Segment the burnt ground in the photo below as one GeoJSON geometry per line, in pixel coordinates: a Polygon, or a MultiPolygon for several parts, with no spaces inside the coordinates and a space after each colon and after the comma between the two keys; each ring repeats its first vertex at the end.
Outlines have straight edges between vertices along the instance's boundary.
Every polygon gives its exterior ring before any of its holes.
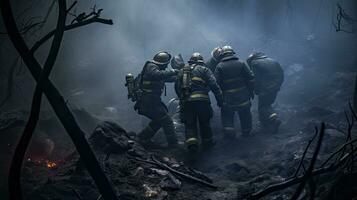
{"type": "MultiPolygon", "coordinates": [[[[145,148],[130,138],[120,126],[120,122],[105,122],[82,109],[73,109],[78,121],[87,132],[87,136],[102,166],[121,199],[213,199],[242,199],[246,193],[257,191],[271,184],[286,180],[294,174],[305,147],[314,134],[314,127],[319,125],[322,121],[327,123],[326,133],[316,167],[340,145],[344,143],[346,136],[340,131],[346,128],[344,112],[348,107],[343,97],[347,97],[350,90],[330,88],[335,93],[318,98],[306,105],[296,105],[280,104],[275,106],[284,122],[278,134],[269,134],[256,131],[252,137],[246,138],[239,137],[239,128],[237,132],[237,139],[233,141],[224,141],[220,131],[219,114],[215,115],[213,124],[217,145],[210,151],[201,151],[193,160],[192,155],[187,155],[184,146],[174,150],[165,148],[162,132],[155,137],[155,146],[145,148]],[[189,180],[155,165],[137,161],[133,157],[151,161],[152,155],[161,162],[172,168],[218,186],[217,190],[189,180]],[[110,154],[107,158],[108,149],[116,150],[110,154]]],[[[27,155],[22,174],[24,194],[27,199],[98,199],[99,194],[94,183],[81,164],[69,138],[63,136],[65,133],[54,116],[45,114],[42,118],[27,155]]],[[[1,177],[5,177],[14,146],[25,122],[27,113],[22,111],[2,113],[1,141],[3,162],[1,166],[1,177]]],[[[315,179],[319,186],[316,193],[318,199],[327,199],[331,196],[330,187],[341,188],[334,192],[339,194],[336,199],[352,199],[357,190],[355,182],[349,184],[348,180],[343,179],[342,183],[338,182],[341,172],[326,174],[315,179]]],[[[296,187],[291,187],[266,197],[266,199],[289,199],[296,187]]],[[[1,191],[6,192],[6,178],[1,178],[1,191]]],[[[179,137],[183,138],[182,127],[176,123],[179,137]]],[[[305,163],[307,167],[312,150],[308,152],[305,163]]],[[[257,123],[254,130],[258,130],[257,123]]],[[[302,192],[307,195],[308,190],[302,192]]],[[[256,110],[252,109],[255,116],[256,110]]]]}

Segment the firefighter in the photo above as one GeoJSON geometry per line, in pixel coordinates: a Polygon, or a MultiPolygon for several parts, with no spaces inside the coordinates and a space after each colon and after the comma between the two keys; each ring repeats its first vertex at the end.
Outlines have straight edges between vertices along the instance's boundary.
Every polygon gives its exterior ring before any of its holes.
{"type": "Polygon", "coordinates": [[[277,95],[284,80],[284,73],[282,68],[280,64],[276,61],[272,59],[267,57],[264,53],[260,52],[252,53],[247,60],[248,64],[253,71],[256,77],[255,88],[255,92],[258,97],[258,104],[259,120],[264,130],[273,133],[277,132],[281,122],[278,118],[277,114],[272,107],[272,104],[275,102],[277,95]]]}
{"type": "Polygon", "coordinates": [[[199,126],[201,142],[201,146],[204,150],[210,148],[215,144],[213,140],[213,136],[210,124],[210,120],[213,114],[210,99],[208,94],[210,90],[214,93],[218,106],[221,107],[223,100],[222,93],[211,70],[206,67],[203,58],[200,53],[192,53],[192,55],[188,62],[190,65],[186,65],[181,69],[177,79],[176,86],[182,107],[182,116],[185,127],[186,140],[185,143],[189,151],[197,151],[199,147],[199,143],[197,131],[197,121],[199,126]]]}
{"type": "Polygon", "coordinates": [[[208,68],[213,72],[214,72],[216,67],[220,61],[220,60],[222,57],[222,48],[220,47],[216,47],[212,50],[211,54],[211,58],[206,62],[207,69],[208,68]]]}
{"type": "Polygon", "coordinates": [[[166,69],[171,59],[171,55],[166,52],[158,52],[151,61],[146,62],[140,75],[141,77],[139,81],[140,88],[142,92],[140,98],[137,102],[135,106],[139,114],[148,117],[151,121],[146,128],[143,129],[138,135],[139,141],[146,143],[150,142],[152,138],[158,130],[162,127],[165,134],[167,140],[168,146],[173,147],[177,146],[177,138],[175,132],[173,121],[168,114],[168,110],[164,103],[161,100],[161,96],[162,92],[166,89],[165,82],[174,82],[177,74],[178,74],[178,70],[172,69],[166,69]]]}
{"type": "Polygon", "coordinates": [[[235,53],[231,46],[222,46],[223,53],[223,57],[220,62],[217,66],[215,72],[215,76],[220,87],[221,87],[223,94],[224,104],[221,109],[221,114],[224,136],[225,139],[231,139],[235,138],[234,118],[234,114],[237,112],[239,116],[241,126],[242,136],[248,136],[252,129],[252,117],[250,109],[251,107],[251,100],[254,96],[253,90],[254,88],[254,77],[253,73],[245,63],[241,61],[234,55],[235,53]]]}

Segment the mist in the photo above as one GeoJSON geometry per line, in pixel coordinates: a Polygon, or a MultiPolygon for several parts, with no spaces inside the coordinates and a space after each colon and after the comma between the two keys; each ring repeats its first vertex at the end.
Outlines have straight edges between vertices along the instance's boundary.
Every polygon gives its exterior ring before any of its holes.
{"type": "MultiPolygon", "coordinates": [[[[66,32],[62,48],[53,73],[52,78],[61,90],[68,101],[74,107],[82,107],[100,115],[107,112],[107,109],[112,107],[116,109],[114,116],[125,124],[130,122],[138,116],[133,109],[133,103],[128,100],[124,80],[125,74],[129,73],[138,74],[146,61],[151,59],[155,53],[161,50],[167,51],[174,55],[181,53],[186,61],[193,52],[199,52],[203,54],[204,58],[208,59],[213,48],[220,45],[232,45],[240,59],[245,60],[252,51],[262,51],[279,61],[288,75],[281,91],[279,101],[286,104],[301,103],[314,96],[325,86],[331,82],[327,78],[330,72],[355,70],[357,61],[354,55],[357,45],[356,35],[340,32],[336,32],[332,24],[337,11],[336,6],[337,0],[290,1],[282,0],[265,1],[261,0],[227,0],[223,1],[203,0],[199,1],[181,0],[165,0],[145,1],[141,0],[107,1],[80,1],[73,12],[77,14],[84,11],[88,12],[95,5],[103,10],[102,17],[113,19],[115,25],[109,26],[98,24],[92,24],[77,30],[66,32]],[[297,79],[296,73],[300,74],[297,79]]],[[[346,0],[341,3],[351,16],[356,16],[357,4],[352,0],[346,0]]],[[[167,96],[163,97],[165,103],[175,96],[171,84],[167,84],[167,96]]],[[[51,18],[45,28],[49,30],[53,28],[56,17],[58,11],[51,13],[51,18]]],[[[23,87],[30,88],[25,96],[32,94],[33,82],[30,78],[23,87]]],[[[42,59],[46,54],[46,46],[35,55],[42,59]]],[[[38,6],[39,13],[46,13],[43,4],[38,6]]]]}

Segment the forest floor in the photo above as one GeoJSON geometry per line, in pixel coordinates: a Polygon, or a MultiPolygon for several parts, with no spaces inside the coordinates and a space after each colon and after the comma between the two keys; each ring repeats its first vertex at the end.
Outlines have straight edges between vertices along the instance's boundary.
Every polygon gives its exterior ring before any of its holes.
{"type": "MultiPolygon", "coordinates": [[[[133,161],[122,152],[111,155],[109,159],[105,160],[106,155],[103,151],[105,144],[113,144],[105,139],[106,143],[101,143],[101,137],[95,138],[96,131],[89,136],[89,140],[96,152],[98,158],[117,191],[122,199],[194,199],[203,200],[240,199],[239,195],[262,189],[270,184],[280,182],[285,180],[293,175],[300,160],[305,147],[314,134],[314,127],[319,126],[320,120],[337,125],[343,123],[343,113],[335,112],[317,107],[313,107],[307,110],[297,110],[297,108],[280,106],[279,112],[284,120],[279,132],[275,134],[260,133],[256,132],[252,137],[245,138],[239,137],[239,131],[236,140],[225,141],[219,133],[219,125],[214,124],[217,144],[211,151],[201,151],[192,161],[192,156],[188,156],[184,145],[177,149],[166,149],[160,132],[155,139],[155,147],[143,149],[140,144],[135,143],[135,151],[139,149],[140,158],[149,159],[149,155],[155,155],[163,161],[167,160],[167,165],[176,166],[179,171],[185,171],[194,176],[200,176],[219,187],[214,189],[187,179],[174,175],[168,187],[161,182],[168,179],[168,171],[159,167],[148,164],[133,161]]],[[[23,182],[26,199],[97,199],[99,194],[91,178],[78,162],[78,155],[74,153],[64,157],[58,157],[50,162],[46,160],[26,160],[23,172],[23,182]],[[53,167],[47,165],[53,162],[57,164],[53,167]]],[[[345,136],[336,130],[332,129],[327,129],[322,149],[318,162],[319,163],[345,140],[345,136]]],[[[121,143],[122,138],[115,138],[123,135],[115,125],[108,125],[99,125],[95,130],[99,129],[110,133],[109,138],[113,137],[114,145],[122,145],[131,139],[127,138],[121,143]]],[[[282,192],[277,192],[266,199],[287,199],[294,190],[294,186],[282,192]]],[[[179,137],[183,138],[183,133],[178,130],[179,137]]],[[[308,152],[307,159],[312,156],[308,152]]]]}
{"type": "MultiPolygon", "coordinates": [[[[177,149],[169,149],[165,147],[165,141],[161,131],[154,139],[155,147],[145,148],[130,138],[120,126],[120,120],[113,123],[102,123],[103,119],[94,116],[82,109],[73,109],[78,122],[88,135],[87,136],[105,172],[119,195],[120,199],[172,199],[225,200],[242,199],[242,195],[260,190],[271,184],[281,182],[291,177],[295,172],[304,150],[308,142],[315,134],[314,128],[319,127],[321,122],[327,123],[326,132],[316,166],[318,166],[346,140],[346,136],[340,131],[346,129],[346,123],[344,110],[349,110],[346,101],[340,110],[323,105],[336,100],[336,96],[328,94],[328,98],[322,97],[309,106],[286,105],[280,104],[276,108],[283,122],[278,134],[270,134],[259,132],[256,122],[253,137],[243,138],[239,136],[239,124],[237,124],[237,139],[230,141],[223,140],[219,121],[219,114],[215,115],[212,123],[215,135],[216,145],[211,151],[200,151],[193,161],[192,155],[188,155],[184,145],[177,149]],[[145,160],[151,160],[153,155],[161,162],[174,169],[213,184],[219,188],[213,188],[183,177],[157,165],[135,160],[132,156],[145,160]],[[121,150],[107,157],[106,148],[121,150]]],[[[92,179],[78,160],[78,156],[73,147],[68,137],[63,137],[63,130],[55,117],[50,114],[42,118],[24,164],[22,177],[25,199],[94,199],[100,199],[98,191],[92,179]]],[[[0,140],[1,146],[0,157],[6,161],[0,164],[1,172],[1,177],[5,177],[16,141],[26,121],[26,112],[11,112],[1,114],[0,140]]],[[[274,193],[264,199],[289,199],[296,187],[291,187],[285,190],[274,193]]],[[[325,176],[319,176],[315,181],[333,182],[336,178],[334,173],[330,173],[325,176]]],[[[182,124],[176,123],[179,139],[183,142],[182,124]]],[[[1,192],[6,192],[6,178],[2,178],[0,184],[1,192]]],[[[318,188],[316,196],[325,195],[327,186],[318,188]]],[[[308,151],[304,164],[308,165],[312,152],[308,151]]],[[[337,95],[342,95],[338,90],[332,89],[337,95]]],[[[255,109],[253,109],[254,119],[257,118],[255,109]]]]}

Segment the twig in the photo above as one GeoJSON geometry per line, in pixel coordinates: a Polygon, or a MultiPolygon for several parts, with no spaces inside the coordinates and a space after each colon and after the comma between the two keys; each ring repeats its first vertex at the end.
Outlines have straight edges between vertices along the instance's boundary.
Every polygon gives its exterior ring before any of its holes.
{"type": "MultiPolygon", "coordinates": [[[[113,25],[113,21],[111,19],[107,19],[97,18],[94,17],[80,22],[68,25],[65,26],[65,31],[72,30],[72,29],[87,25],[93,23],[100,23],[109,25],[113,25]]],[[[55,32],[55,30],[53,30],[47,34],[34,44],[30,51],[31,51],[32,54],[43,44],[53,36],[55,32]]]]}
{"type": "MultiPolygon", "coordinates": [[[[279,183],[270,185],[268,186],[264,189],[254,193],[250,195],[251,196],[247,199],[254,200],[259,199],[265,196],[274,192],[279,191],[299,183],[303,180],[304,176],[304,175],[298,177],[289,179],[289,180],[279,183]]],[[[323,174],[329,172],[334,171],[343,165],[349,157],[354,155],[347,153],[341,158],[337,164],[334,163],[329,165],[330,166],[318,168],[312,171],[311,176],[315,176],[323,174]]]]}
{"type": "Polygon", "coordinates": [[[74,1],[70,7],[66,10],[66,13],[69,13],[78,2],[76,1],[74,1]]]}
{"type": "Polygon", "coordinates": [[[314,153],[311,159],[309,167],[303,177],[303,179],[298,187],[295,192],[291,199],[292,200],[297,200],[300,195],[309,179],[312,177],[312,172],[314,168],[315,163],[317,159],[320,149],[323,139],[325,131],[325,125],[326,124],[322,123],[320,129],[319,137],[317,143],[314,153]]]}
{"type": "Polygon", "coordinates": [[[298,167],[295,172],[293,176],[294,177],[296,177],[298,174],[302,165],[303,165],[303,162],[306,154],[312,142],[313,142],[317,135],[318,131],[316,127],[315,128],[315,132],[314,136],[310,139],[307,145],[308,146],[306,146],[301,159],[299,163],[298,167]]]}
{"type": "Polygon", "coordinates": [[[153,157],[152,156],[152,161],[148,160],[144,160],[133,156],[128,157],[131,158],[137,161],[154,165],[161,168],[171,172],[172,173],[180,176],[189,180],[194,181],[198,183],[202,184],[211,188],[217,189],[219,187],[208,182],[190,175],[184,173],[176,170],[161,162],[157,160],[153,157]]]}
{"type": "Polygon", "coordinates": [[[82,199],[81,195],[77,192],[79,191],[77,191],[72,187],[70,187],[73,192],[79,200],[83,200],[82,199]]]}

